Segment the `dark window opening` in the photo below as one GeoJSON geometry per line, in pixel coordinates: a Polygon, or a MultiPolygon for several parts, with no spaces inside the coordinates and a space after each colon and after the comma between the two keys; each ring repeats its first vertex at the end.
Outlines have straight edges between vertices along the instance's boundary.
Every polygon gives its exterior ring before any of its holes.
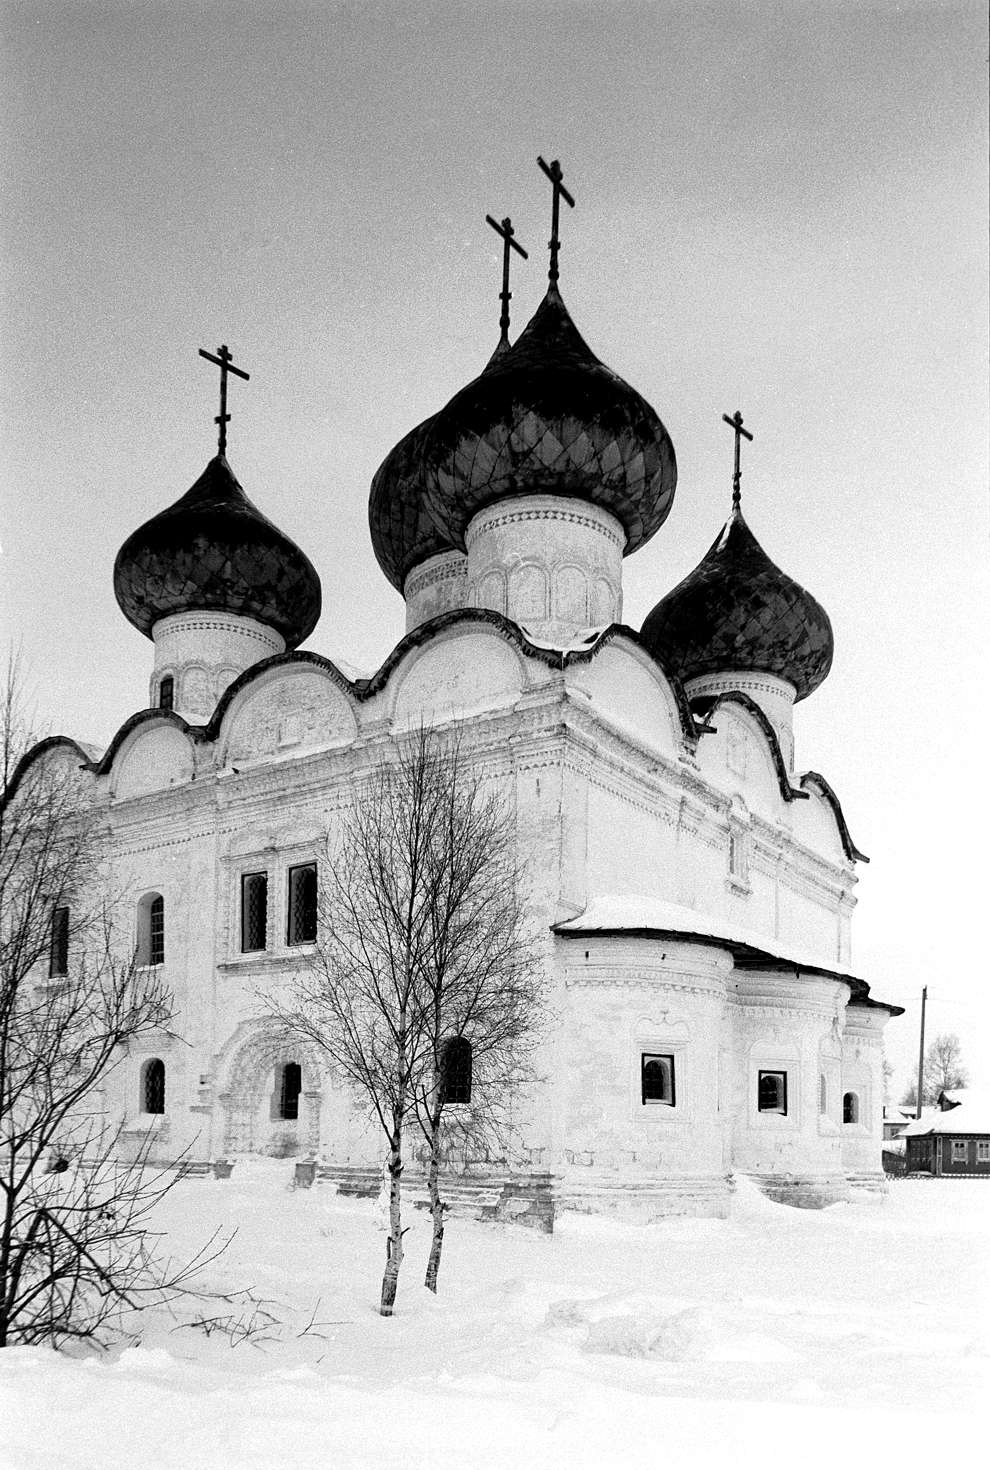
{"type": "Polygon", "coordinates": [[[164,964],[165,952],[165,932],[164,899],[159,894],[151,903],[149,911],[149,964],[154,965],[164,964]]]}
{"type": "Polygon", "coordinates": [[[51,924],[49,967],[49,977],[65,976],[68,972],[69,914],[69,909],[66,905],[53,908],[51,924]]]}
{"type": "Polygon", "coordinates": [[[284,1120],[298,1120],[299,1099],[302,1089],[302,1077],[300,1064],[290,1062],[285,1064],[281,1070],[281,1078],[278,1090],[278,1117],[284,1120]]]}
{"type": "Polygon", "coordinates": [[[267,872],[245,873],[242,877],[241,952],[251,952],[265,950],[267,942],[267,872]]]}
{"type": "Polygon", "coordinates": [[[171,676],[166,676],[161,679],[159,690],[159,708],[170,711],[174,708],[174,678],[171,676]]]}
{"type": "Polygon", "coordinates": [[[288,910],[287,943],[291,945],[312,942],[317,938],[317,867],[315,862],[290,868],[288,874],[288,910]]]}
{"type": "Polygon", "coordinates": [[[442,1051],[440,1085],[442,1102],[453,1104],[469,1104],[471,1100],[472,1076],[472,1049],[469,1041],[462,1037],[454,1037],[445,1043],[442,1051]]]}
{"type": "Polygon", "coordinates": [[[652,1104],[675,1105],[675,1072],[673,1055],[665,1054],[641,1054],[641,1082],[642,1104],[647,1105],[652,1104]]]}
{"type": "Polygon", "coordinates": [[[787,1073],[782,1071],[758,1071],[758,1111],[787,1115],[787,1073]]]}
{"type": "Polygon", "coordinates": [[[150,1114],[163,1114],[165,1110],[165,1066],[161,1059],[152,1059],[146,1063],[143,1069],[142,1088],[143,1112],[150,1114]]]}
{"type": "Polygon", "coordinates": [[[846,1092],[843,1097],[843,1122],[847,1124],[854,1124],[859,1122],[859,1100],[857,1095],[853,1092],[846,1092]]]}

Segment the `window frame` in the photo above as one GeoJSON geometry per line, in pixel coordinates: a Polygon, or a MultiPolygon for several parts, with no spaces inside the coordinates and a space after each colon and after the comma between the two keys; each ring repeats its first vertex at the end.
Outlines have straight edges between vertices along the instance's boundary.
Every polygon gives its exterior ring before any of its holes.
{"type": "Polygon", "coordinates": [[[290,1059],[277,1065],[276,1074],[274,1120],[281,1122],[298,1122],[300,1111],[299,1103],[303,1092],[303,1078],[301,1064],[290,1059]],[[298,1080],[298,1085],[291,1092],[288,1086],[290,1067],[295,1070],[294,1082],[298,1080]]]}
{"type": "Polygon", "coordinates": [[[979,1139],[975,1141],[977,1146],[976,1153],[976,1162],[990,1163],[990,1139],[979,1139]]]}
{"type": "Polygon", "coordinates": [[[48,975],[50,979],[59,979],[68,976],[70,909],[66,904],[53,905],[50,921],[49,954],[48,975]]]}
{"type": "Polygon", "coordinates": [[[291,864],[287,867],[286,886],[286,946],[293,947],[316,943],[318,931],[318,864],[315,858],[304,862],[291,864]],[[296,883],[297,875],[305,874],[312,872],[312,892],[309,911],[302,903],[302,916],[297,911],[296,883]],[[311,933],[296,933],[293,929],[307,917],[311,918],[311,933]]]}
{"type": "Polygon", "coordinates": [[[245,955],[264,954],[268,949],[269,927],[269,874],[267,869],[252,869],[241,872],[239,886],[240,903],[239,908],[239,952],[245,955]],[[263,879],[264,907],[261,925],[261,944],[248,943],[249,907],[247,900],[248,886],[252,880],[263,879]]]}
{"type": "Polygon", "coordinates": [[[473,1077],[473,1050],[470,1040],[463,1035],[448,1037],[443,1041],[440,1056],[440,1073],[439,1082],[444,1106],[470,1106],[472,1097],[473,1077]],[[455,1068],[450,1066],[450,1053],[456,1049],[461,1054],[455,1068]],[[449,1079],[452,1072],[457,1086],[451,1089],[449,1079]],[[455,1091],[460,1095],[452,1096],[451,1091],[455,1091]],[[466,1068],[464,1060],[466,1052],[466,1068]]]}
{"type": "Polygon", "coordinates": [[[140,1101],[142,1114],[146,1116],[164,1116],[167,1093],[167,1073],[164,1061],[158,1057],[152,1057],[145,1060],[140,1070],[140,1101]],[[149,1106],[150,1101],[159,1101],[159,1106],[149,1106]]]}
{"type": "Polygon", "coordinates": [[[858,1091],[851,1088],[844,1092],[842,1098],[842,1119],[844,1126],[855,1126],[861,1123],[861,1099],[858,1091]]]}
{"type": "Polygon", "coordinates": [[[951,1164],[968,1163],[968,1139],[951,1139],[951,1164]]]}
{"type": "Polygon", "coordinates": [[[640,1099],[642,1108],[662,1107],[673,1109],[677,1106],[676,1059],[674,1052],[640,1051],[640,1099]],[[659,1097],[647,1097],[646,1068],[652,1062],[667,1064],[661,1073],[669,1083],[669,1096],[659,1097]]]}
{"type": "Polygon", "coordinates": [[[763,1116],[773,1116],[788,1117],[788,1074],[786,1069],[780,1068],[761,1068],[757,1068],[757,1089],[756,1093],[757,1113],[763,1116]],[[765,1079],[779,1079],[778,1101],[774,1106],[764,1105],[760,1093],[765,1079]]]}
{"type": "Polygon", "coordinates": [[[157,706],[160,710],[168,712],[174,711],[175,705],[175,677],[171,674],[165,674],[160,679],[158,687],[158,695],[157,706]]]}

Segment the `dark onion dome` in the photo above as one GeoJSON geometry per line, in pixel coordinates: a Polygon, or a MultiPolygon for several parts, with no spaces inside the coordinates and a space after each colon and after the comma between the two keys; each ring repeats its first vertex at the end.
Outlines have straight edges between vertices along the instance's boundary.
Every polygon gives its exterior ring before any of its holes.
{"type": "Polygon", "coordinates": [[[304,553],[250,502],[223,455],[217,455],[188,492],[133,533],[118,552],[114,569],[114,591],[127,620],[149,637],[157,620],[180,612],[213,610],[249,617],[278,632],[292,649],[313,631],[322,608],[319,576],[304,553]]]}
{"type": "Polygon", "coordinates": [[[378,562],[389,581],[401,592],[408,574],[430,556],[454,549],[451,539],[435,523],[428,510],[423,493],[422,451],[426,435],[432,423],[430,418],[412,430],[390,452],[373,477],[369,502],[369,520],[372,544],[378,562]]]}
{"type": "Polygon", "coordinates": [[[510,496],[549,494],[589,501],[614,515],[626,529],[626,555],[652,536],[668,515],[677,483],[673,443],[655,412],[638,393],[595,357],[576,328],[557,289],[553,285],[523,333],[508,350],[495,355],[483,373],[453,397],[433,419],[423,441],[425,493],[435,521],[445,526],[454,545],[463,549],[465,527],[478,511],[510,496]]]}
{"type": "Polygon", "coordinates": [[[649,649],[684,681],[709,673],[741,671],[769,673],[795,685],[797,701],[805,698],[823,682],[831,666],[834,640],[829,618],[818,601],[771,562],[748,527],[738,506],[734,506],[726,525],[700,564],[653,609],[642,626],[642,636],[649,649]]]}

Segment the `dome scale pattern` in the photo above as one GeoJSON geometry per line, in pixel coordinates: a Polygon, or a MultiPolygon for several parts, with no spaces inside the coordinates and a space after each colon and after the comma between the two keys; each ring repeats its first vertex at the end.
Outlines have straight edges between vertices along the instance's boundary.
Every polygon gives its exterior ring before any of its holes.
{"type": "Polygon", "coordinates": [[[642,636],[649,649],[684,681],[706,674],[732,671],[763,672],[782,678],[795,686],[797,701],[806,697],[822,683],[830,670],[833,654],[833,634],[828,615],[815,598],[780,570],[763,551],[736,505],[722,531],[697,568],[658,603],[642,625],[642,636]]]}
{"type": "Polygon", "coordinates": [[[481,375],[459,392],[433,419],[423,440],[424,489],[434,521],[445,527],[453,544],[463,549],[466,525],[479,510],[509,497],[546,494],[589,501],[616,516],[626,532],[626,555],[642,544],[661,526],[671,508],[677,476],[673,444],[657,414],[636,391],[597,359],[584,342],[554,286],[512,348],[498,355],[481,375]]]}
{"type": "Polygon", "coordinates": [[[313,631],[322,608],[319,576],[304,553],[251,503],[222,455],[217,455],[187,493],[135,531],[119,550],[114,567],[114,590],[122,612],[136,628],[150,638],[155,623],[164,616],[189,611],[221,611],[251,618],[278,632],[292,649],[313,631]]]}

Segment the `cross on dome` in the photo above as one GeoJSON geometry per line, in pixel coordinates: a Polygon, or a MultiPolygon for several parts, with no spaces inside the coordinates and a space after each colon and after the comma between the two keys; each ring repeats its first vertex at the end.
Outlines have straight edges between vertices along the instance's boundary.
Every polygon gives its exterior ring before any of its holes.
{"type": "Polygon", "coordinates": [[[552,285],[556,285],[559,277],[558,260],[560,246],[559,239],[559,201],[562,196],[572,209],[575,205],[575,200],[562,183],[562,171],[558,160],[554,160],[549,164],[539,155],[537,161],[540,168],[551,181],[553,188],[552,223],[551,238],[549,243],[550,257],[549,280],[552,285]]]}
{"type": "Polygon", "coordinates": [[[226,412],[227,373],[232,373],[247,381],[251,375],[232,364],[232,355],[225,343],[218,350],[218,355],[214,355],[203,349],[199,349],[200,356],[220,367],[220,412],[214,421],[219,425],[218,450],[222,456],[226,453],[226,426],[231,416],[226,412]]]}
{"type": "Polygon", "coordinates": [[[486,215],[486,220],[493,229],[503,239],[503,260],[502,289],[500,293],[502,308],[500,319],[501,341],[508,345],[508,333],[510,321],[509,310],[509,302],[512,294],[509,288],[510,251],[514,250],[527,260],[528,254],[515,239],[511,220],[508,216],[499,223],[490,215],[486,215]]]}
{"type": "Polygon", "coordinates": [[[741,437],[745,437],[748,441],[753,441],[753,434],[743,427],[743,417],[738,408],[734,416],[723,415],[723,421],[734,429],[735,437],[734,469],[733,484],[733,507],[738,509],[741,499],[741,478],[740,449],[741,437]]]}

